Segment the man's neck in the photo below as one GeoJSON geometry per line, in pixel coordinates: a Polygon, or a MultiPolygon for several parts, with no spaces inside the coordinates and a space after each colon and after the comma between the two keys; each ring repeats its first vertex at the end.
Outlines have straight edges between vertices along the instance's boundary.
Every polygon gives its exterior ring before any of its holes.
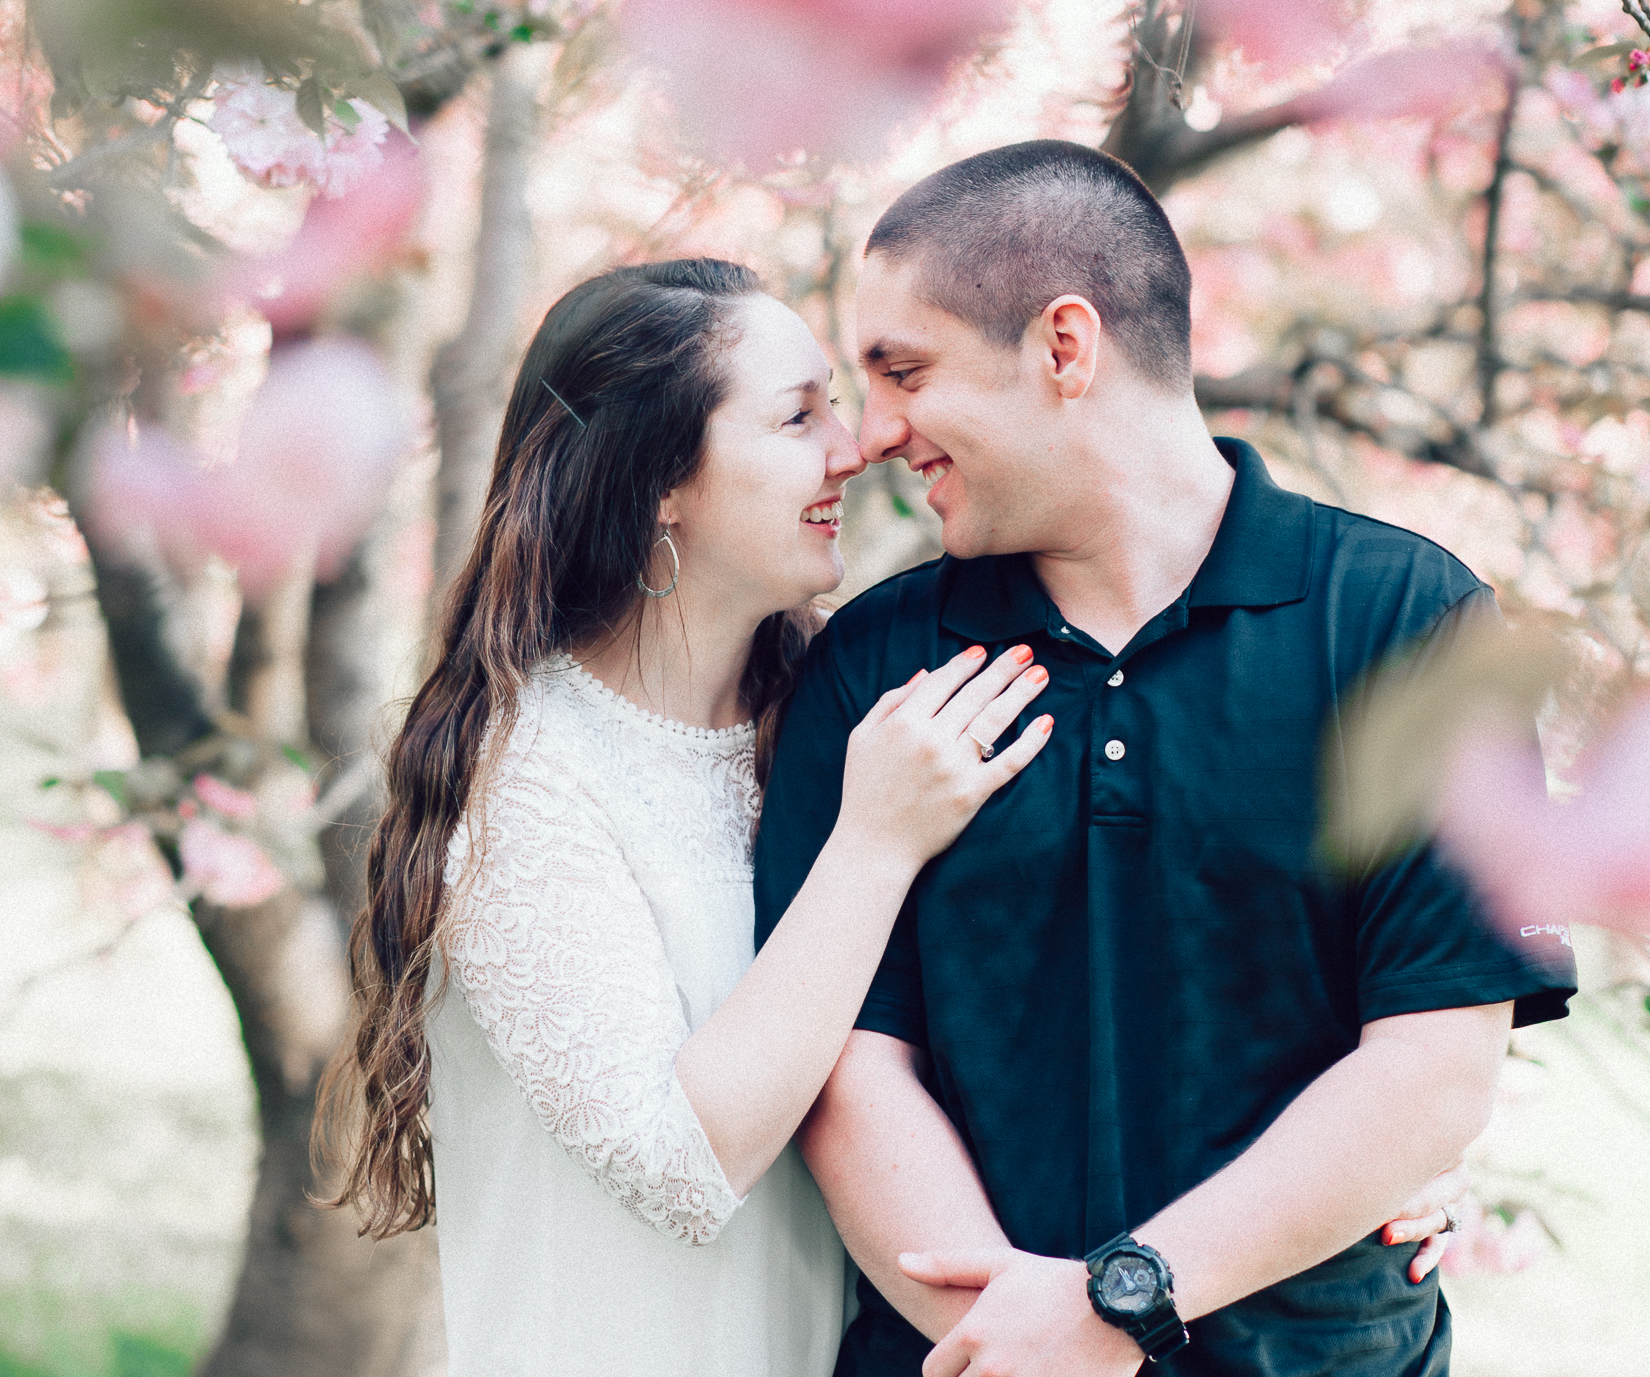
{"type": "Polygon", "coordinates": [[[749,659],[755,624],[715,611],[715,598],[696,597],[684,578],[677,592],[665,599],[649,599],[642,605],[640,628],[632,624],[610,639],[575,649],[574,654],[586,670],[611,690],[652,713],[691,726],[716,729],[742,724],[750,717],[738,690],[749,659]]]}
{"type": "Polygon", "coordinates": [[[1033,554],[1033,565],[1041,582],[1067,622],[1078,627],[1115,654],[1121,651],[1146,623],[1172,604],[1189,585],[1212,545],[1230,494],[1234,473],[1215,446],[1194,403],[1188,398],[1149,412],[1147,423],[1131,426],[1126,418],[1108,425],[1075,469],[1087,491],[1078,507],[1086,513],[1078,529],[1064,532],[1055,547],[1033,554]]]}

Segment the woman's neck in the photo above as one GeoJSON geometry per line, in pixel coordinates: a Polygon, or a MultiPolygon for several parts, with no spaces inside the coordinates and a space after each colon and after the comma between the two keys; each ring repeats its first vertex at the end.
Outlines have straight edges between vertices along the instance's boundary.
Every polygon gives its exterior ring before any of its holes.
{"type": "Polygon", "coordinates": [[[639,627],[633,622],[612,639],[574,648],[574,656],[588,673],[622,697],[667,719],[702,728],[720,729],[745,723],[751,717],[738,691],[749,659],[755,629],[712,610],[699,614],[685,587],[666,599],[648,599],[641,608],[639,627]]]}

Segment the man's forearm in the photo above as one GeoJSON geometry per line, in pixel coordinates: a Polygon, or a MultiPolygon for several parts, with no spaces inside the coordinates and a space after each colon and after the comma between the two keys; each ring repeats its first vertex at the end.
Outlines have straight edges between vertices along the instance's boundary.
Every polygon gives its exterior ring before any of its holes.
{"type": "Polygon", "coordinates": [[[1359,1049],[1322,1075],[1234,1162],[1135,1230],[1135,1237],[1162,1253],[1174,1271],[1177,1308],[1186,1320],[1209,1313],[1337,1254],[1387,1221],[1419,1186],[1448,1165],[1486,1124],[1511,1018],[1510,1004],[1388,1019],[1368,1026],[1359,1049]]]}
{"type": "Polygon", "coordinates": [[[925,1286],[903,1275],[895,1259],[901,1251],[1007,1246],[1007,1239],[995,1217],[968,1153],[948,1118],[919,1082],[915,1048],[876,1033],[854,1032],[829,1082],[798,1134],[798,1142],[851,1255],[885,1298],[930,1339],[939,1339],[963,1317],[979,1293],[974,1289],[925,1286]]]}

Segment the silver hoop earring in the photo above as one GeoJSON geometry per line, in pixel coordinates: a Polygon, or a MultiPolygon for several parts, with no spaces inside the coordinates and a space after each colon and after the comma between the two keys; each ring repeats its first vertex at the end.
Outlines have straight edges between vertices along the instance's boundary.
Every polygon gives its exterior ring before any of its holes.
{"type": "Polygon", "coordinates": [[[667,527],[655,543],[654,550],[661,543],[665,544],[669,551],[673,568],[672,576],[669,585],[661,590],[653,589],[646,584],[644,575],[639,574],[637,578],[638,587],[648,596],[657,599],[668,597],[676,590],[680,573],[680,562],[679,553],[667,527]]]}

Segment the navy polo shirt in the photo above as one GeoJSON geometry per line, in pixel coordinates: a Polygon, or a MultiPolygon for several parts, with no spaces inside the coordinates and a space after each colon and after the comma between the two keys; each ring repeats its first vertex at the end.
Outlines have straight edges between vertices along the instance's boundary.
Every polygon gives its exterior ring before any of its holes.
{"type": "MultiPolygon", "coordinates": [[[[1321,780],[1337,768],[1340,717],[1365,670],[1421,641],[1435,650],[1474,609],[1494,607],[1491,592],[1446,551],[1416,535],[1279,489],[1250,445],[1218,440],[1236,479],[1212,548],[1187,591],[1114,653],[1063,620],[1024,555],[939,560],[886,580],[836,613],[810,650],[767,790],[756,854],[757,941],[765,940],[801,885],[837,818],[847,736],[884,691],[978,643],[993,654],[1025,641],[1051,680],[1018,725],[1052,712],[1054,735],[1028,769],[988,801],[954,846],[925,866],[909,893],[857,1025],[918,1045],[931,1056],[931,1090],[972,1153],[997,1216],[1016,1247],[1073,1258],[1145,1220],[1240,1154],[1314,1078],[1357,1047],[1362,1024],[1392,1015],[1515,1000],[1517,1024],[1561,1017],[1576,982],[1569,950],[1552,934],[1510,941],[1485,924],[1462,879],[1423,846],[1366,873],[1340,874],[1321,859],[1321,780]]],[[[1194,1343],[1155,1370],[1186,1375],[1439,1374],[1447,1369],[1448,1315],[1434,1277],[1414,1286],[1404,1274],[1415,1247],[1383,1248],[1374,1235],[1315,1268],[1192,1324],[1194,1343]]],[[[862,1312],[845,1339],[839,1372],[858,1377],[917,1377],[928,1344],[862,1280],[862,1312]]]]}

